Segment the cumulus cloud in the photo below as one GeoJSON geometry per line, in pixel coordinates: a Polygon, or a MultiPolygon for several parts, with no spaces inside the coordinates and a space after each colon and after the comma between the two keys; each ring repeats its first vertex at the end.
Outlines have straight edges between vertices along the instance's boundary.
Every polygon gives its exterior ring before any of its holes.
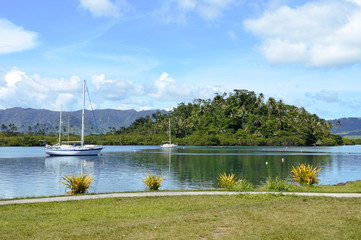
{"type": "Polygon", "coordinates": [[[313,67],[336,67],[355,64],[361,62],[361,4],[359,0],[320,0],[310,2],[298,7],[292,8],[287,6],[283,6],[273,10],[265,11],[261,17],[257,19],[249,19],[244,21],[244,28],[263,39],[259,50],[271,64],[302,64],[313,67]]]}
{"type": "Polygon", "coordinates": [[[83,8],[91,12],[94,16],[99,17],[116,17],[114,18],[120,17],[123,13],[128,7],[126,0],[118,0],[114,1],[108,0],[80,0],[80,3],[83,8]]]}
{"type": "Polygon", "coordinates": [[[159,99],[174,100],[182,96],[187,96],[191,95],[191,90],[188,86],[184,85],[180,85],[176,83],[176,82],[173,78],[169,77],[169,73],[163,72],[159,78],[154,81],[154,91],[148,95],[152,97],[152,98],[159,99]]]}
{"type": "MultiPolygon", "coordinates": [[[[185,84],[181,84],[164,72],[153,82],[144,86],[133,82],[129,80],[111,79],[107,78],[104,74],[94,75],[91,81],[87,82],[93,105],[96,104],[96,108],[101,109],[107,108],[120,109],[134,109],[139,110],[154,109],[154,102],[158,103],[156,108],[168,108],[176,105],[181,102],[189,102],[196,98],[213,98],[216,93],[221,93],[225,92],[222,88],[210,85],[203,86],[185,84]]],[[[15,107],[33,108],[42,109],[59,110],[61,104],[66,112],[81,109],[82,93],[82,80],[77,76],[73,76],[69,78],[53,78],[43,77],[38,74],[34,74],[30,75],[15,67],[0,73],[0,109],[15,107]]]]}
{"type": "Polygon", "coordinates": [[[99,74],[101,75],[97,75],[93,76],[92,80],[95,85],[97,90],[96,90],[98,95],[101,95],[101,98],[108,100],[121,100],[129,97],[130,96],[136,95],[137,96],[143,94],[143,87],[128,80],[110,79],[106,79],[104,74],[99,74]]]}
{"type": "Polygon", "coordinates": [[[198,15],[207,21],[211,21],[222,16],[224,11],[230,8],[232,4],[238,2],[234,0],[172,0],[170,1],[165,1],[165,2],[161,9],[156,12],[156,16],[163,21],[168,22],[183,22],[187,19],[187,14],[194,13],[198,15]]]}
{"type": "Polygon", "coordinates": [[[69,79],[57,79],[43,78],[38,75],[29,76],[29,75],[15,67],[0,76],[0,108],[21,107],[55,109],[59,109],[61,103],[64,105],[69,104],[69,110],[78,109],[80,108],[79,97],[74,95],[74,93],[79,93],[81,88],[81,80],[77,77],[73,77],[69,79]],[[78,101],[75,105],[74,106],[74,101],[78,101]]]}
{"type": "Polygon", "coordinates": [[[25,30],[21,27],[16,25],[9,21],[5,19],[0,19],[0,54],[22,51],[23,50],[30,49],[36,46],[37,33],[30,31],[25,30]]]}
{"type": "Polygon", "coordinates": [[[186,101],[190,101],[196,98],[213,98],[216,93],[223,93],[224,91],[222,88],[215,86],[210,85],[202,86],[183,84],[177,83],[175,79],[171,78],[167,72],[163,72],[159,78],[154,81],[154,88],[148,95],[154,99],[159,100],[175,101],[177,102],[186,101]]]}

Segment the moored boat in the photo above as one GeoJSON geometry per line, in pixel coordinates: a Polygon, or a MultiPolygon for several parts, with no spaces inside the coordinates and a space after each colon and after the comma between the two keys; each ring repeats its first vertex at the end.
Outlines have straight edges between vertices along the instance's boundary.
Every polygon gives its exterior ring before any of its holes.
{"type": "Polygon", "coordinates": [[[57,144],[53,145],[47,145],[45,146],[45,150],[46,154],[53,156],[91,156],[98,155],[104,147],[103,146],[91,145],[84,145],[84,127],[85,105],[85,91],[86,83],[84,79],[83,86],[83,94],[82,117],[81,140],[82,141],[70,141],[62,142],[61,139],[61,126],[62,122],[61,120],[62,108],[60,112],[59,135],[59,140],[57,144]],[[81,143],[78,146],[77,143],[81,143]]]}

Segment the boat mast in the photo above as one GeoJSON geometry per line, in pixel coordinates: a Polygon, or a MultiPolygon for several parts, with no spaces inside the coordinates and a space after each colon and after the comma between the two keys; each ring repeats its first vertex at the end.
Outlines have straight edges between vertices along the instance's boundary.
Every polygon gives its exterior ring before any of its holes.
{"type": "Polygon", "coordinates": [[[82,112],[82,122],[81,137],[81,146],[85,145],[84,144],[84,124],[85,108],[85,85],[86,83],[84,79],[83,82],[83,97],[82,112]]]}
{"type": "Polygon", "coordinates": [[[169,144],[171,144],[171,120],[169,117],[169,144]]]}
{"type": "Polygon", "coordinates": [[[61,105],[59,123],[59,137],[58,144],[61,145],[61,134],[62,120],[62,105],[61,105]]]}
{"type": "Polygon", "coordinates": [[[68,127],[67,125],[68,129],[67,128],[68,131],[68,143],[69,141],[69,115],[67,116],[68,118],[68,127]]]}

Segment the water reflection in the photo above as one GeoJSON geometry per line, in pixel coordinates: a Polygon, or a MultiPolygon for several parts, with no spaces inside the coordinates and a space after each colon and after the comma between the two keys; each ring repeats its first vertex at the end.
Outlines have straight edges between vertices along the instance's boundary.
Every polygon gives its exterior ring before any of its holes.
{"type": "Polygon", "coordinates": [[[35,148],[1,148],[3,155],[0,156],[0,198],[61,195],[65,193],[65,187],[59,183],[65,175],[80,173],[91,173],[94,178],[92,192],[118,192],[144,190],[145,186],[141,181],[147,172],[166,175],[162,188],[173,190],[212,188],[217,187],[217,178],[221,172],[233,173],[258,185],[269,177],[279,177],[284,180],[288,178],[292,167],[300,163],[308,163],[323,168],[318,174],[322,184],[334,184],[340,182],[357,180],[361,178],[361,151],[358,146],[348,147],[313,148],[255,147],[182,147],[175,149],[162,149],[157,146],[146,147],[138,146],[113,146],[106,148],[101,156],[84,156],[48,157],[44,156],[43,149],[35,148]]]}

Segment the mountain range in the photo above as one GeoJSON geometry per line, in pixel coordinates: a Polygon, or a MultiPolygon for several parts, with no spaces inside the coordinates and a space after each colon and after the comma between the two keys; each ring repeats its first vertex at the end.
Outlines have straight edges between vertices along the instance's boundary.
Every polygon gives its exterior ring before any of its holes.
{"type": "MultiPolygon", "coordinates": [[[[3,110],[0,110],[0,126],[2,131],[11,124],[11,125],[16,126],[16,131],[26,133],[33,132],[58,133],[59,119],[59,111],[53,111],[42,109],[21,108],[17,107],[18,108],[11,108],[3,110]]],[[[168,111],[162,110],[145,110],[141,111],[131,110],[123,110],[103,109],[93,111],[85,110],[85,133],[87,134],[96,133],[96,125],[94,120],[94,116],[100,133],[104,133],[119,129],[122,127],[128,127],[137,119],[141,117],[151,116],[154,113],[158,111],[165,113],[168,111]]],[[[63,132],[67,132],[69,127],[70,134],[80,134],[81,126],[81,110],[70,112],[62,111],[62,124],[63,132]]]]}
{"type": "MultiPolygon", "coordinates": [[[[43,131],[48,134],[51,133],[57,133],[59,124],[59,111],[53,111],[42,109],[21,108],[17,107],[3,110],[0,110],[0,126],[9,126],[10,123],[16,126],[17,131],[26,133],[43,131]]],[[[158,111],[165,113],[168,111],[162,110],[142,110],[144,111],[127,110],[101,109],[103,110],[94,110],[94,112],[87,110],[85,112],[85,116],[86,134],[96,133],[96,125],[94,121],[93,112],[100,133],[104,133],[130,126],[135,120],[141,117],[151,116],[154,113],[158,111]]],[[[361,118],[351,117],[353,118],[343,118],[330,120],[333,125],[331,132],[343,137],[354,138],[361,138],[361,118]],[[341,125],[337,126],[337,121],[341,122],[341,125]]],[[[81,124],[81,110],[77,111],[69,112],[62,112],[62,120],[63,132],[68,132],[68,121],[69,123],[69,132],[75,134],[80,134],[81,124]]]]}
{"type": "Polygon", "coordinates": [[[331,133],[339,135],[343,137],[352,138],[361,138],[361,118],[351,117],[349,118],[343,118],[330,120],[333,125],[333,128],[331,129],[331,133]],[[338,121],[342,124],[339,126],[337,126],[337,121],[338,121]]]}

